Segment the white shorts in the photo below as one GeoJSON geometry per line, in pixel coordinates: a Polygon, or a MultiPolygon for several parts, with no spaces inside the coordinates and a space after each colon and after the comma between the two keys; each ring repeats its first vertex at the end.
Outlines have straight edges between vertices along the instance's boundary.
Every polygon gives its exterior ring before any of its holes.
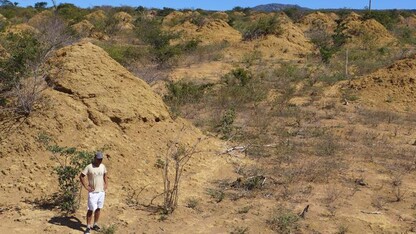
{"type": "Polygon", "coordinates": [[[105,192],[89,192],[88,195],[88,210],[95,211],[98,207],[99,209],[103,208],[105,197],[105,192]]]}

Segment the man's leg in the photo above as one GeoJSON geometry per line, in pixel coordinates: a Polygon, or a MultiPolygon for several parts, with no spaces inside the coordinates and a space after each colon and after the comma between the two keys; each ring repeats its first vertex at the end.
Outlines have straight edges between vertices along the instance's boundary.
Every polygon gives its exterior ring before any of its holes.
{"type": "Polygon", "coordinates": [[[90,228],[92,227],[92,222],[91,224],[93,211],[92,210],[88,210],[87,213],[87,227],[90,228]]]}
{"type": "Polygon", "coordinates": [[[98,221],[100,217],[100,212],[103,207],[104,202],[105,194],[104,192],[100,192],[98,195],[97,208],[94,213],[94,222],[93,229],[96,230],[100,230],[100,227],[98,225],[98,221]]]}
{"type": "Polygon", "coordinates": [[[93,225],[92,224],[92,216],[97,207],[96,202],[97,204],[97,197],[93,194],[95,193],[89,193],[88,196],[88,203],[87,220],[87,229],[85,233],[89,233],[90,229],[92,229],[93,225]]]}
{"type": "Polygon", "coordinates": [[[100,216],[100,210],[101,209],[97,208],[94,213],[94,224],[97,224],[100,216]]]}

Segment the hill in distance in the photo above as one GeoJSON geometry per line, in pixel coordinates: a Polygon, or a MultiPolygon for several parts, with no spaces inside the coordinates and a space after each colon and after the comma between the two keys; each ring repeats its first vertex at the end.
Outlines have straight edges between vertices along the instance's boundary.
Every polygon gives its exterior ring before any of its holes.
{"type": "Polygon", "coordinates": [[[286,9],[295,8],[301,10],[309,10],[309,8],[305,8],[298,5],[289,4],[285,4],[273,3],[272,4],[268,4],[260,5],[253,7],[252,10],[261,11],[271,12],[276,11],[281,11],[286,9]]]}

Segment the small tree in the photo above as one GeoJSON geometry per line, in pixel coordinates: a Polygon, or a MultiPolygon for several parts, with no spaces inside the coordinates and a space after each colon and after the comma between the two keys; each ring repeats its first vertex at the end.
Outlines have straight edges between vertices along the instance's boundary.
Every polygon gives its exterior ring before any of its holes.
{"type": "Polygon", "coordinates": [[[51,146],[46,147],[53,155],[53,159],[60,164],[54,168],[54,172],[58,175],[59,186],[60,190],[58,200],[60,204],[60,208],[63,212],[70,213],[74,213],[79,207],[79,194],[81,187],[78,178],[80,171],[86,167],[91,161],[95,153],[84,151],[79,151],[75,148],[71,147],[62,147],[55,145],[51,146]]]}
{"type": "Polygon", "coordinates": [[[178,202],[180,184],[184,167],[189,161],[194,154],[198,153],[197,149],[198,144],[202,141],[199,139],[195,144],[191,146],[187,146],[186,144],[175,141],[168,143],[168,149],[164,158],[163,171],[163,176],[164,190],[163,194],[164,198],[163,205],[163,210],[164,214],[168,214],[173,212],[177,206],[178,202]]]}
{"type": "Polygon", "coordinates": [[[0,81],[0,101],[10,104],[1,111],[8,111],[27,116],[32,112],[36,104],[41,98],[41,93],[46,87],[45,79],[48,73],[49,67],[47,62],[53,52],[60,47],[71,43],[74,39],[69,32],[66,24],[57,16],[55,15],[43,20],[35,26],[40,33],[24,32],[14,34],[12,33],[6,35],[3,39],[3,44],[9,54],[5,59],[0,60],[0,77],[3,77],[0,81]]]}
{"type": "Polygon", "coordinates": [[[45,9],[48,4],[46,3],[48,2],[36,2],[34,5],[35,9],[40,10],[41,10],[45,9]]]}

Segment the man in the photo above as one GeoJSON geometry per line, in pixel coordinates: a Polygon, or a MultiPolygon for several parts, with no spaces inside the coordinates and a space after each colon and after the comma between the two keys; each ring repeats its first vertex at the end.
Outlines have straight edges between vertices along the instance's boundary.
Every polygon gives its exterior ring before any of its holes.
{"type": "Polygon", "coordinates": [[[96,152],[93,162],[85,167],[85,169],[81,172],[80,176],[80,180],[83,186],[88,192],[88,200],[87,223],[87,228],[84,234],[90,234],[91,229],[97,231],[101,228],[97,225],[100,215],[100,211],[103,207],[105,196],[105,192],[107,188],[108,184],[107,175],[107,171],[105,166],[102,162],[103,158],[103,152],[96,152]],[[92,216],[94,212],[94,224],[91,226],[92,216]],[[85,182],[85,176],[89,177],[88,178],[88,183],[85,182]]]}

